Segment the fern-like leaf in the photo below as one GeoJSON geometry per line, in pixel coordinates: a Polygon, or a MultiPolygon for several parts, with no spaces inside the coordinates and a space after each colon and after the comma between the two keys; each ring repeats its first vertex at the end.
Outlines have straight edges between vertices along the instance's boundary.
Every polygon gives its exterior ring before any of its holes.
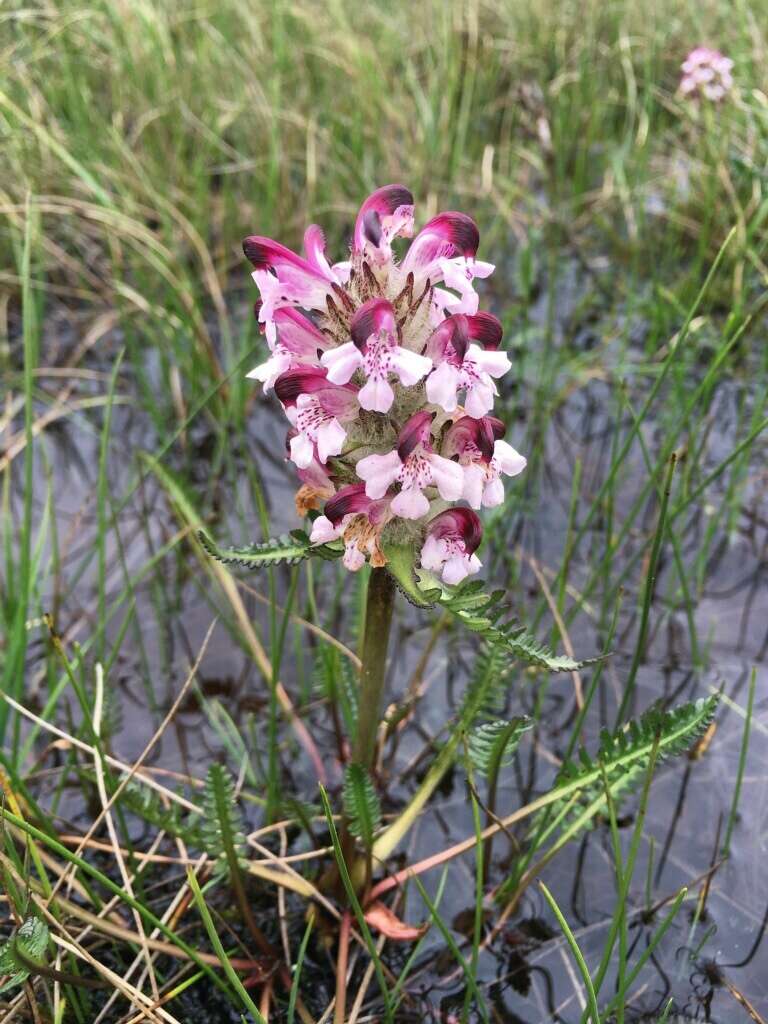
{"type": "Polygon", "coordinates": [[[379,799],[369,773],[361,765],[352,763],[346,767],[343,791],[343,801],[344,811],[350,833],[360,839],[366,849],[370,849],[373,844],[374,836],[381,824],[381,809],[379,799]]]}
{"type": "Polygon", "coordinates": [[[355,734],[358,710],[359,677],[351,661],[340,653],[338,649],[327,644],[322,644],[319,649],[314,668],[314,678],[316,688],[323,698],[329,700],[336,706],[340,707],[346,729],[351,736],[355,734]]]}
{"type": "Polygon", "coordinates": [[[187,844],[199,848],[202,844],[201,835],[197,816],[193,815],[185,816],[179,806],[174,802],[167,808],[163,803],[158,793],[132,778],[124,788],[119,797],[119,802],[140,819],[174,837],[181,838],[187,844]]]}
{"type": "Polygon", "coordinates": [[[343,553],[343,546],[337,543],[318,545],[312,545],[307,534],[301,530],[295,530],[290,533],[242,548],[221,549],[202,531],[197,532],[199,541],[209,555],[222,563],[252,569],[257,569],[282,565],[295,565],[308,558],[315,556],[327,559],[340,557],[343,553]]]}
{"type": "Polygon", "coordinates": [[[429,608],[439,605],[445,608],[468,629],[484,636],[487,641],[502,648],[519,661],[555,672],[574,671],[590,662],[577,660],[565,655],[556,655],[517,624],[509,620],[503,591],[487,592],[483,581],[474,579],[455,586],[446,585],[432,573],[415,566],[414,550],[409,545],[385,544],[383,549],[387,559],[387,567],[401,591],[410,602],[421,608],[429,608]]]}
{"type": "Polygon", "coordinates": [[[484,643],[475,657],[472,674],[467,684],[458,714],[457,729],[464,733],[468,733],[479,719],[490,719],[497,718],[504,705],[508,678],[514,667],[503,648],[484,643]]]}
{"type": "Polygon", "coordinates": [[[0,985],[0,993],[22,984],[33,974],[33,965],[37,964],[44,965],[49,936],[49,929],[43,921],[35,917],[29,917],[21,924],[16,932],[0,949],[0,976],[6,976],[6,981],[0,985]]]}
{"type": "MultiPolygon", "coordinates": [[[[719,697],[715,695],[666,711],[658,706],[652,707],[638,719],[613,734],[604,729],[597,755],[593,760],[585,750],[581,750],[578,763],[569,760],[561,768],[555,784],[561,798],[538,814],[539,823],[561,817],[559,828],[565,828],[595,802],[601,810],[600,797],[605,795],[605,778],[616,805],[639,784],[647,771],[655,747],[657,764],[669,758],[686,752],[704,733],[713,719],[719,697]]],[[[589,827],[591,820],[585,822],[584,827],[589,827]]]]}
{"type": "Polygon", "coordinates": [[[526,632],[522,626],[507,618],[509,610],[504,601],[504,591],[486,592],[483,581],[472,580],[456,586],[448,586],[438,582],[432,574],[422,570],[417,570],[419,586],[431,594],[438,583],[437,603],[446,609],[468,629],[483,636],[491,644],[500,647],[517,660],[554,672],[573,671],[600,659],[578,661],[566,655],[555,655],[548,647],[526,632]]]}
{"type": "Polygon", "coordinates": [[[525,715],[507,720],[497,720],[481,724],[471,732],[468,738],[468,755],[473,767],[478,773],[491,778],[495,777],[501,768],[509,763],[525,732],[532,729],[534,721],[525,715]]]}
{"type": "Polygon", "coordinates": [[[205,851],[213,858],[227,863],[231,871],[235,866],[245,860],[245,839],[242,815],[236,801],[234,781],[226,768],[222,764],[214,763],[209,768],[203,792],[203,801],[204,819],[201,826],[202,845],[205,851]]]}

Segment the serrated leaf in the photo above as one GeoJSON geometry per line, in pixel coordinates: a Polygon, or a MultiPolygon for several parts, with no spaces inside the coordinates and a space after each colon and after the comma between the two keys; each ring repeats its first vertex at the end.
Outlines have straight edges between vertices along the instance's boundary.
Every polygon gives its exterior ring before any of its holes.
{"type": "Polygon", "coordinates": [[[423,587],[432,602],[445,608],[467,628],[485,637],[488,642],[501,647],[516,659],[553,672],[574,671],[601,659],[576,660],[566,655],[556,655],[546,646],[513,621],[503,621],[509,612],[504,602],[504,592],[498,590],[491,593],[485,592],[483,581],[470,580],[456,586],[450,586],[440,582],[433,575],[422,570],[415,570],[419,593],[423,587]]]}
{"type": "Polygon", "coordinates": [[[509,720],[497,720],[481,724],[470,733],[468,740],[468,754],[472,764],[476,771],[486,776],[495,776],[500,768],[508,764],[523,735],[533,727],[534,723],[532,719],[526,716],[520,716],[509,720]]]}
{"type": "MultiPolygon", "coordinates": [[[[713,719],[720,695],[712,695],[667,711],[655,706],[614,734],[603,731],[597,755],[593,760],[585,750],[580,750],[578,763],[569,760],[561,767],[554,787],[562,792],[562,798],[543,811],[534,821],[534,830],[541,821],[553,819],[564,813],[558,827],[563,828],[605,793],[604,773],[616,804],[638,785],[648,768],[654,747],[657,742],[656,764],[688,751],[705,732],[713,719]]],[[[589,828],[590,821],[583,826],[589,828]]]]}
{"type": "Polygon", "coordinates": [[[375,832],[381,827],[381,810],[379,798],[369,774],[365,768],[358,764],[353,763],[346,766],[343,791],[343,801],[344,811],[350,833],[361,840],[367,850],[372,846],[375,832]]]}
{"type": "Polygon", "coordinates": [[[243,819],[236,798],[234,781],[225,766],[215,763],[210,765],[205,782],[202,801],[204,814],[201,830],[203,845],[206,852],[213,858],[229,864],[230,869],[234,869],[236,863],[240,863],[245,860],[245,840],[243,819]]]}
{"type": "Polygon", "coordinates": [[[43,966],[49,938],[49,930],[44,922],[34,917],[29,917],[20,926],[16,932],[0,949],[0,976],[8,976],[6,980],[0,987],[0,994],[25,982],[32,972],[29,965],[37,963],[43,966]]]}
{"type": "Polygon", "coordinates": [[[283,564],[294,565],[310,557],[335,558],[343,555],[343,548],[339,545],[312,545],[306,533],[297,529],[291,533],[253,544],[248,547],[221,549],[202,531],[198,531],[198,539],[208,554],[222,563],[252,569],[271,567],[283,564]]]}

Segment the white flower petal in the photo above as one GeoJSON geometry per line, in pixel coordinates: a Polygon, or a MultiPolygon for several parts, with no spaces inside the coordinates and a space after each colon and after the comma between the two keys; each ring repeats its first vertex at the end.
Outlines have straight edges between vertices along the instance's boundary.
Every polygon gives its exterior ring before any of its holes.
{"type": "Polygon", "coordinates": [[[366,483],[365,494],[370,498],[375,500],[382,498],[399,473],[402,463],[396,450],[383,455],[374,454],[361,459],[356,466],[357,476],[366,483]]]}
{"type": "Polygon", "coordinates": [[[325,464],[328,458],[339,454],[342,450],[343,444],[346,437],[346,432],[337,419],[332,418],[317,428],[317,437],[318,455],[321,463],[325,464]]]}
{"type": "Polygon", "coordinates": [[[416,486],[403,490],[392,500],[390,508],[393,514],[406,519],[418,519],[427,514],[430,504],[428,500],[416,486]]]}
{"type": "Polygon", "coordinates": [[[411,351],[400,346],[396,346],[392,352],[391,356],[394,369],[402,383],[406,386],[413,386],[432,370],[432,361],[427,357],[411,351]]]}
{"type": "Polygon", "coordinates": [[[312,463],[314,455],[314,448],[312,443],[306,434],[301,433],[291,438],[290,444],[290,458],[299,468],[303,469],[308,467],[312,463]]]}
{"type": "Polygon", "coordinates": [[[442,362],[429,376],[426,382],[426,393],[429,402],[439,405],[447,412],[453,412],[457,406],[456,390],[458,386],[459,374],[457,368],[446,362],[442,362]]]}
{"type": "Polygon", "coordinates": [[[464,470],[458,463],[433,453],[427,456],[431,469],[434,482],[441,496],[447,501],[457,501],[462,495],[464,484],[464,470]]]}
{"type": "Polygon", "coordinates": [[[369,411],[385,413],[390,409],[394,400],[394,393],[391,387],[384,377],[375,376],[370,378],[366,384],[360,390],[357,397],[361,407],[369,411]]]}
{"type": "Polygon", "coordinates": [[[321,357],[321,363],[328,369],[327,378],[330,382],[340,385],[346,384],[358,368],[362,365],[363,359],[361,353],[354,343],[350,341],[336,348],[325,351],[321,357]]]}

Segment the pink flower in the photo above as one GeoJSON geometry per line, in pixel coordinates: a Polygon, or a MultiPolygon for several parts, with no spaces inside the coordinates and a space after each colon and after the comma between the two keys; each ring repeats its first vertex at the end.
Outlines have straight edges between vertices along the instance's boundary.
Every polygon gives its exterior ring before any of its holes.
{"type": "Polygon", "coordinates": [[[504,490],[501,475],[517,476],[526,467],[526,459],[502,438],[505,430],[503,422],[495,417],[486,416],[479,419],[463,416],[449,428],[444,438],[442,450],[447,457],[457,456],[464,470],[464,486],[462,497],[475,509],[498,506],[504,501],[504,490]]]}
{"type": "Polygon", "coordinates": [[[375,499],[382,498],[393,483],[400,483],[401,489],[391,503],[391,513],[406,519],[419,519],[429,511],[430,502],[423,492],[426,488],[434,486],[445,501],[454,501],[460,498],[463,488],[463,470],[458,464],[435,453],[430,443],[432,414],[424,410],[411,416],[399,433],[397,449],[382,455],[374,454],[361,459],[356,466],[357,474],[366,484],[365,490],[367,497],[375,499]]]}
{"type": "Polygon", "coordinates": [[[401,185],[393,184],[378,189],[365,200],[360,209],[356,220],[353,239],[353,251],[369,259],[376,265],[383,265],[392,259],[391,240],[397,236],[412,237],[414,225],[414,203],[412,195],[408,189],[401,185]]]}
{"type": "Polygon", "coordinates": [[[405,387],[417,384],[432,368],[431,360],[399,345],[394,309],[387,299],[374,298],[362,305],[353,316],[350,327],[351,341],[324,352],[320,362],[328,368],[328,380],[338,384],[347,383],[357,369],[362,369],[367,381],[359,392],[358,399],[362,409],[384,413],[388,412],[394,400],[394,392],[388,381],[389,374],[395,375],[405,387]]]}
{"type": "Polygon", "coordinates": [[[486,278],[495,270],[492,264],[477,261],[475,257],[479,244],[479,232],[473,220],[465,214],[454,212],[446,212],[435,217],[427,223],[414,239],[403,261],[403,270],[414,274],[415,279],[427,279],[433,285],[442,282],[459,292],[459,298],[444,289],[435,289],[433,296],[433,316],[437,323],[447,312],[464,313],[476,313],[479,299],[471,284],[474,277],[486,278]]]}
{"type": "Polygon", "coordinates": [[[326,503],[325,513],[314,520],[310,537],[311,543],[327,543],[343,536],[345,543],[344,565],[352,571],[358,571],[366,561],[366,554],[370,556],[372,564],[384,564],[376,560],[383,557],[380,546],[381,529],[391,516],[389,509],[390,502],[388,498],[374,501],[365,494],[365,484],[352,484],[340,489],[336,495],[326,503]]]}
{"type": "Polygon", "coordinates": [[[433,295],[433,312],[438,324],[444,316],[452,314],[476,314],[479,306],[479,297],[472,284],[474,278],[487,278],[495,268],[493,264],[475,260],[469,260],[462,256],[452,259],[441,258],[438,262],[443,282],[450,288],[454,289],[459,293],[458,297],[446,289],[435,288],[433,295]]]}
{"type": "Polygon", "coordinates": [[[723,99],[733,88],[733,78],[732,74],[733,62],[719,51],[705,46],[700,46],[690,51],[681,67],[683,72],[679,88],[683,96],[696,97],[703,97],[708,100],[717,102],[723,99]]]}
{"type": "Polygon", "coordinates": [[[259,321],[265,324],[268,342],[273,343],[275,339],[275,312],[283,307],[298,306],[308,309],[325,310],[328,298],[343,284],[346,274],[343,267],[338,271],[330,266],[324,254],[325,240],[321,229],[312,224],[306,231],[304,240],[307,257],[302,258],[280,243],[261,236],[248,236],[243,243],[243,251],[255,268],[253,277],[260,291],[262,302],[259,312],[259,321]]]}
{"type": "Polygon", "coordinates": [[[458,406],[457,392],[462,391],[466,393],[464,404],[467,412],[474,417],[482,417],[491,410],[497,389],[492,378],[498,378],[510,369],[511,364],[505,353],[497,351],[502,335],[501,325],[497,318],[487,312],[473,315],[458,314],[446,318],[433,333],[427,343],[425,352],[433,361],[436,367],[426,380],[426,393],[429,401],[440,406],[447,412],[453,412],[458,406]],[[472,342],[479,341],[483,347],[472,342]]]}
{"type": "Polygon", "coordinates": [[[429,521],[427,528],[427,536],[421,551],[421,563],[422,567],[441,576],[444,582],[450,585],[458,584],[468,576],[478,572],[482,564],[475,553],[482,537],[482,526],[477,514],[469,509],[459,507],[442,512],[429,521]]]}
{"type": "MultiPolygon", "coordinates": [[[[283,307],[275,312],[273,322],[276,332],[276,339],[269,345],[272,354],[268,360],[254,368],[245,376],[262,381],[265,391],[270,390],[279,376],[288,370],[300,365],[317,365],[318,352],[326,349],[330,342],[315,326],[312,322],[295,308],[283,307]]],[[[258,317],[262,306],[259,302],[254,309],[258,317]]]]}
{"type": "Polygon", "coordinates": [[[329,458],[341,453],[346,436],[342,423],[354,420],[358,414],[357,389],[350,385],[339,387],[329,383],[324,370],[308,367],[299,367],[283,374],[275,381],[275,392],[285,408],[286,415],[298,433],[290,439],[290,458],[300,468],[308,467],[316,454],[320,463],[325,464],[329,458]]]}

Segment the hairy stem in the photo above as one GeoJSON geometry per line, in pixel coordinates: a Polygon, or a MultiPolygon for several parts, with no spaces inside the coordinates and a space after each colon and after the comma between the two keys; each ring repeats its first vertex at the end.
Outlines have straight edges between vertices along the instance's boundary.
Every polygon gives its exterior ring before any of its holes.
{"type": "MultiPolygon", "coordinates": [[[[383,568],[374,568],[371,572],[368,586],[361,651],[360,682],[356,733],[352,745],[352,761],[372,773],[375,761],[377,736],[382,710],[387,651],[395,596],[395,584],[391,575],[383,568]]],[[[342,854],[347,864],[356,890],[364,893],[369,889],[372,869],[372,849],[367,847],[364,858],[355,857],[355,841],[345,820],[342,827],[340,840],[342,854]]],[[[340,880],[333,871],[333,885],[337,887],[340,880]]]]}
{"type": "Polygon", "coordinates": [[[395,595],[395,584],[390,574],[383,568],[372,569],[368,587],[362,653],[357,728],[352,754],[352,760],[371,772],[374,764],[377,732],[380,724],[387,652],[395,595]]]}

